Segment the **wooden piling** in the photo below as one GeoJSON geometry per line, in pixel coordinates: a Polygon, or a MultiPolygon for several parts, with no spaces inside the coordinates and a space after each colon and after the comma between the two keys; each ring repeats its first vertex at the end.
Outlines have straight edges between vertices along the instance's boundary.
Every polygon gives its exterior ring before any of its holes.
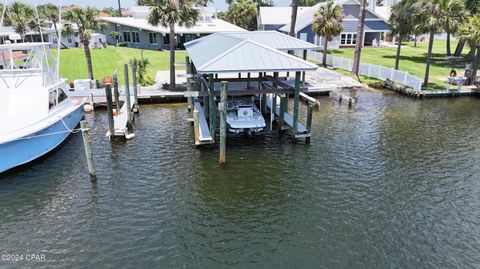
{"type": "MultiPolygon", "coordinates": [[[[190,60],[189,56],[187,56],[185,57],[186,69],[186,83],[187,91],[191,91],[192,90],[192,86],[190,82],[191,72],[190,60]]],[[[187,97],[189,111],[192,111],[193,109],[193,98],[189,97],[187,97]]],[[[191,114],[190,115],[191,117],[191,114]]]]}
{"type": "MultiPolygon", "coordinates": [[[[280,131],[284,123],[284,112],[285,114],[283,100],[282,96],[280,96],[280,101],[279,123],[280,131]]],[[[273,83],[273,87],[276,91],[278,88],[278,82],[279,74],[278,72],[274,72],[273,75],[274,79],[273,83]]],[[[274,95],[275,97],[275,101],[277,100],[276,95],[274,95]]]]}
{"type": "Polygon", "coordinates": [[[105,85],[106,96],[107,106],[107,114],[109,126],[109,137],[110,139],[113,138],[114,134],[114,126],[113,109],[112,92],[111,87],[111,83],[110,85],[109,83],[105,85]]]}
{"type": "Polygon", "coordinates": [[[295,74],[295,85],[294,94],[293,123],[293,129],[294,135],[297,135],[298,131],[298,127],[299,109],[299,94],[301,79],[301,72],[297,71],[295,74]]]}
{"type": "Polygon", "coordinates": [[[133,120],[131,108],[130,92],[129,83],[129,71],[128,64],[124,64],[124,69],[125,89],[125,93],[126,101],[125,105],[127,105],[127,125],[130,129],[132,126],[132,122],[133,120]]]}
{"type": "Polygon", "coordinates": [[[272,96],[272,102],[271,111],[271,115],[270,130],[274,129],[273,128],[273,123],[275,119],[275,116],[277,104],[277,97],[276,93],[273,93],[272,96]]]}
{"type": "Polygon", "coordinates": [[[138,95],[137,75],[137,65],[135,61],[133,61],[131,65],[132,71],[132,77],[133,89],[135,105],[136,110],[134,111],[137,113],[139,112],[138,95]]]}
{"type": "MultiPolygon", "coordinates": [[[[203,99],[203,108],[204,114],[206,118],[209,118],[209,96],[204,96],[203,99]]],[[[208,87],[205,85],[204,80],[201,80],[200,83],[200,88],[201,92],[206,92],[208,87]]]]}
{"type": "Polygon", "coordinates": [[[226,128],[227,106],[227,98],[228,82],[222,82],[221,91],[220,110],[221,108],[220,115],[220,150],[219,163],[222,165],[226,163],[226,128]]]}
{"type": "Polygon", "coordinates": [[[280,99],[280,113],[279,117],[280,121],[280,127],[283,127],[284,123],[284,118],[286,107],[286,99],[288,99],[284,96],[286,95],[282,95],[280,99]]]}
{"type": "Polygon", "coordinates": [[[215,105],[216,105],[214,97],[215,93],[214,92],[214,79],[213,74],[209,74],[208,76],[209,80],[209,85],[208,89],[209,93],[209,121],[210,133],[213,139],[214,140],[215,140],[216,126],[216,109],[215,105]]]}
{"type": "Polygon", "coordinates": [[[199,124],[199,111],[197,111],[194,107],[193,111],[194,127],[194,135],[195,145],[199,144],[200,137],[199,124]]]}
{"type": "MultiPolygon", "coordinates": [[[[306,128],[307,128],[309,135],[311,132],[312,123],[313,113],[313,106],[310,102],[308,105],[307,116],[307,124],[306,128]]],[[[310,137],[306,137],[305,141],[306,143],[310,143],[310,137]]]]}
{"type": "MultiPolygon", "coordinates": [[[[304,70],[302,73],[302,85],[305,86],[306,77],[306,73],[304,70]]],[[[305,60],[306,62],[307,58],[307,50],[303,50],[303,60],[305,60]]]]}
{"type": "Polygon", "coordinates": [[[93,159],[90,142],[90,128],[89,130],[87,121],[83,120],[80,123],[81,128],[84,147],[86,156],[89,174],[91,178],[92,181],[96,181],[96,172],[94,166],[93,159]]]}
{"type": "Polygon", "coordinates": [[[263,114],[266,114],[267,110],[266,112],[267,98],[267,94],[260,94],[260,109],[263,114]]]}
{"type": "Polygon", "coordinates": [[[115,106],[117,113],[119,112],[121,107],[120,106],[120,100],[119,87],[118,76],[116,72],[115,72],[113,76],[113,84],[114,94],[115,102],[115,106]]]}

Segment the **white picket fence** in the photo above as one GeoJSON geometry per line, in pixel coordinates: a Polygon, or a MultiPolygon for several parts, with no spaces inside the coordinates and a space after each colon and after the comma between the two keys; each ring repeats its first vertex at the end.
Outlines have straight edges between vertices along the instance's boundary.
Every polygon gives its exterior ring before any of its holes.
{"type": "MultiPolygon", "coordinates": [[[[421,91],[423,80],[410,74],[407,72],[395,70],[395,69],[361,62],[359,68],[359,74],[369,77],[375,78],[381,80],[390,80],[394,82],[408,87],[413,89],[417,91],[421,91]]],[[[327,55],[327,65],[332,67],[337,68],[343,69],[348,71],[352,71],[353,60],[344,58],[342,57],[327,55]]],[[[321,63],[323,58],[323,53],[315,51],[307,51],[307,59],[321,63]]],[[[295,51],[295,54],[300,57],[302,57],[302,51],[295,51]]]]}

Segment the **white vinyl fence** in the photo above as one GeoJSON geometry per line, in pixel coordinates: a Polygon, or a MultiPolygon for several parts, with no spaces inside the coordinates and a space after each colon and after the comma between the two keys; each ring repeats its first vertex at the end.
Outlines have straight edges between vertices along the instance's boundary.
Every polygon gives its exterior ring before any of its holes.
{"type": "MultiPolygon", "coordinates": [[[[384,81],[388,79],[394,82],[408,87],[413,89],[417,91],[421,91],[423,80],[410,74],[407,72],[395,70],[395,69],[361,62],[359,68],[359,74],[369,77],[375,78],[384,81]]],[[[343,69],[348,71],[352,71],[353,60],[347,59],[342,57],[327,55],[327,65],[337,68],[343,69]]],[[[315,51],[307,51],[307,59],[321,63],[323,58],[323,53],[315,51]]],[[[302,52],[303,51],[295,51],[295,54],[301,58],[302,52]]]]}

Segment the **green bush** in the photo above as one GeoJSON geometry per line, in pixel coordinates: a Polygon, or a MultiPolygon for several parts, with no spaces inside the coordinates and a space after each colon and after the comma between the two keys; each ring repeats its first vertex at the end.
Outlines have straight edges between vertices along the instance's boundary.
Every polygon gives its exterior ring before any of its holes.
{"type": "Polygon", "coordinates": [[[142,86],[150,86],[154,84],[155,82],[153,79],[148,76],[147,72],[147,68],[150,63],[148,59],[149,58],[145,58],[141,57],[142,58],[132,58],[131,62],[136,64],[137,68],[137,79],[138,83],[142,86]]]}

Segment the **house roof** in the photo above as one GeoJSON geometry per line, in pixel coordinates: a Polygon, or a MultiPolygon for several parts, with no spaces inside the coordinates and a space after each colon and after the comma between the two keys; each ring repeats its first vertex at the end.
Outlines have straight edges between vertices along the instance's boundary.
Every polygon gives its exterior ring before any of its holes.
{"type": "MultiPolygon", "coordinates": [[[[198,74],[225,73],[272,72],[289,71],[305,71],[317,69],[317,66],[294,56],[288,54],[280,50],[261,43],[261,40],[254,38],[266,33],[269,35],[270,31],[261,31],[257,32],[246,32],[257,34],[229,33],[216,33],[184,44],[188,53],[196,67],[198,74]]],[[[277,33],[281,35],[285,34],[277,33]]]]}
{"type": "Polygon", "coordinates": [[[98,12],[100,13],[96,16],[101,17],[113,17],[111,15],[105,12],[98,12]]]}
{"type": "Polygon", "coordinates": [[[383,18],[383,19],[388,21],[390,19],[391,11],[391,7],[389,6],[377,6],[375,9],[375,11],[379,16],[383,18]]]}
{"type": "MultiPolygon", "coordinates": [[[[197,24],[189,28],[184,26],[176,25],[175,28],[175,32],[179,34],[199,34],[206,33],[206,34],[218,32],[245,31],[247,31],[242,28],[225,21],[221,19],[213,19],[209,22],[197,22],[197,24]]],[[[98,19],[108,22],[131,27],[165,34],[169,34],[169,29],[166,27],[164,27],[160,24],[157,26],[150,25],[146,19],[125,17],[101,17],[98,19]]]]}
{"type": "Polygon", "coordinates": [[[319,49],[319,47],[313,44],[279,32],[277,31],[247,31],[243,32],[236,32],[224,33],[228,36],[243,40],[248,39],[267,46],[280,50],[284,51],[293,50],[312,50],[319,49]]]}
{"type": "MultiPolygon", "coordinates": [[[[276,22],[271,24],[281,25],[285,25],[278,30],[285,32],[290,32],[291,7],[264,7],[263,12],[266,16],[266,22],[262,16],[262,24],[266,25],[271,23],[266,23],[269,21],[276,22]],[[287,13],[288,8],[290,10],[287,15],[278,16],[277,14],[287,13]]],[[[297,19],[295,27],[295,32],[299,32],[306,27],[312,24],[316,12],[321,6],[326,4],[326,2],[322,2],[310,7],[302,7],[298,12],[297,19]]],[[[334,0],[334,3],[344,6],[345,5],[358,5],[360,4],[358,0],[334,0]]],[[[368,11],[380,20],[382,20],[388,23],[388,19],[386,19],[382,16],[373,11],[369,10],[368,11]]],[[[343,19],[350,20],[355,20],[357,19],[351,16],[347,16],[343,19]]]]}
{"type": "MultiPolygon", "coordinates": [[[[261,24],[266,25],[285,25],[290,20],[291,16],[292,8],[288,6],[283,6],[285,7],[260,7],[260,16],[261,24]]],[[[300,13],[309,8],[310,7],[299,7],[298,9],[298,13],[300,13]]]]}
{"type": "MultiPolygon", "coordinates": [[[[0,36],[7,36],[15,34],[17,34],[13,28],[14,27],[8,26],[3,26],[5,27],[0,27],[0,36]]],[[[45,34],[55,33],[55,31],[54,29],[46,28],[42,28],[42,33],[45,34]]],[[[25,35],[35,35],[40,33],[30,30],[26,32],[25,35]]]]}

